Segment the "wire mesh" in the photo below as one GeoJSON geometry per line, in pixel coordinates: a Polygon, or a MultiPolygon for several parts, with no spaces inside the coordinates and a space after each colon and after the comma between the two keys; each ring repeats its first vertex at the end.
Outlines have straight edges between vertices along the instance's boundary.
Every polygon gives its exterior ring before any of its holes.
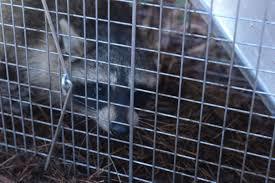
{"type": "MultiPolygon", "coordinates": [[[[233,41],[216,32],[214,18],[221,15],[213,13],[218,1],[214,0],[209,1],[211,5],[210,12],[194,6],[198,0],[161,0],[141,1],[119,0],[89,1],[47,0],[50,12],[62,50],[68,72],[72,81],[82,81],[82,94],[73,93],[66,109],[61,132],[54,150],[54,157],[72,165],[74,170],[81,170],[84,174],[91,175],[100,169],[106,181],[131,182],[269,182],[275,181],[275,157],[274,153],[275,129],[275,116],[264,103],[263,96],[275,99],[275,93],[268,93],[260,87],[258,76],[266,75],[273,80],[275,72],[262,62],[267,53],[274,53],[274,47],[263,43],[268,37],[264,28],[275,25],[275,19],[269,18],[274,6],[273,0],[264,1],[265,9],[263,19],[251,19],[244,17],[240,10],[244,5],[242,0],[238,0],[234,16],[222,16],[231,23],[234,31],[233,41]],[[243,41],[238,37],[241,27],[239,21],[259,25],[262,38],[254,43],[243,41]],[[256,65],[249,67],[240,63],[236,50],[237,45],[257,53],[256,65]],[[104,130],[99,122],[102,117],[102,106],[108,106],[106,124],[110,128],[112,124],[126,126],[129,130],[126,135],[114,135],[111,130],[104,130]],[[113,119],[113,108],[120,111],[132,121],[138,116],[139,124],[124,123],[123,119],[113,119]],[[113,88],[127,89],[127,94],[123,93],[117,98],[128,98],[126,104],[113,100],[113,88]],[[61,19],[66,19],[68,24],[68,32],[64,32],[60,23],[61,19]],[[252,82],[243,74],[251,71],[256,73],[252,82]],[[154,85],[153,89],[139,86],[141,82],[154,85]],[[126,62],[115,63],[115,57],[120,58],[126,62]],[[75,68],[82,71],[81,75],[76,74],[75,68]],[[105,70],[107,74],[104,82],[102,76],[105,70]],[[125,70],[125,75],[115,70],[125,70]],[[118,80],[128,78],[126,83],[118,80]],[[106,98],[102,99],[102,93],[106,93],[106,98]],[[80,48],[74,48],[79,42],[80,48]],[[92,64],[95,70],[89,70],[92,64]],[[84,108],[80,109],[79,102],[84,108]],[[140,57],[143,62],[139,64],[140,57]],[[150,68],[147,64],[155,66],[150,68]]],[[[64,101],[61,83],[63,73],[58,58],[58,54],[52,45],[52,31],[48,25],[44,10],[39,1],[29,0],[0,0],[0,24],[1,28],[0,45],[0,145],[3,151],[27,152],[47,157],[64,101]]],[[[73,83],[73,87],[78,87],[77,83],[73,83]]]]}

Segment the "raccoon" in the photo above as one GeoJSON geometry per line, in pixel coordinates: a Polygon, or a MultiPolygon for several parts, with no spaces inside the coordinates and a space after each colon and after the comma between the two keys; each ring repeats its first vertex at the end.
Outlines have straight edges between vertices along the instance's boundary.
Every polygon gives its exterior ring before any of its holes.
{"type": "MultiPolygon", "coordinates": [[[[87,115],[96,121],[102,129],[114,135],[126,135],[129,131],[129,124],[138,125],[139,118],[138,113],[134,111],[134,120],[130,119],[129,105],[130,101],[130,85],[133,81],[136,87],[153,91],[157,80],[154,72],[146,72],[145,69],[154,71],[156,66],[154,61],[150,59],[150,55],[141,51],[136,51],[135,60],[136,68],[134,81],[130,77],[131,53],[131,25],[110,23],[110,31],[109,36],[111,44],[108,51],[108,25],[106,21],[98,21],[98,47],[95,42],[96,29],[95,16],[95,0],[76,0],[72,1],[60,0],[47,0],[52,20],[59,35],[59,40],[67,69],[73,85],[71,98],[74,112],[87,115]],[[95,112],[98,104],[98,114],[95,112]],[[97,93],[99,102],[96,101],[97,93]],[[98,58],[96,63],[96,54],[98,58]],[[108,97],[110,102],[108,106],[108,97]]],[[[18,99],[20,91],[20,100],[29,101],[31,92],[31,101],[39,103],[48,99],[49,95],[35,92],[33,88],[41,89],[53,92],[51,102],[53,106],[59,106],[61,87],[60,81],[63,74],[49,26],[46,22],[45,15],[41,1],[37,0],[1,0],[0,4],[1,16],[0,56],[1,60],[0,67],[0,79],[1,95],[18,99]],[[30,92],[27,86],[31,86],[30,92]]],[[[126,3],[119,3],[111,0],[110,9],[111,19],[131,23],[131,6],[126,3]]],[[[98,0],[98,17],[102,20],[107,19],[107,10],[108,4],[106,0],[98,0]]],[[[20,114],[20,106],[14,104],[11,110],[8,100],[4,101],[3,110],[20,114]]],[[[141,92],[135,92],[135,97],[139,98],[135,101],[135,105],[144,105],[145,97],[141,92]]],[[[27,108],[23,102],[23,111],[27,108]]],[[[67,107],[71,109],[70,101],[67,107]]]]}

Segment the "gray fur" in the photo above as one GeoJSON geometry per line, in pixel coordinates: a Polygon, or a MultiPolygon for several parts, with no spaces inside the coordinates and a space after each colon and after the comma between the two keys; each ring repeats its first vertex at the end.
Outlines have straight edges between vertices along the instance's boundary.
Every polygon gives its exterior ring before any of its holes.
{"type": "MultiPolygon", "coordinates": [[[[38,86],[56,91],[60,91],[60,66],[56,52],[55,46],[51,34],[47,38],[45,33],[27,30],[26,35],[28,47],[33,49],[28,50],[28,58],[26,61],[25,49],[19,46],[25,46],[24,34],[24,30],[16,27],[16,33],[17,55],[15,54],[14,47],[8,45],[15,43],[13,37],[13,30],[12,26],[4,26],[4,37],[1,33],[0,41],[6,43],[6,54],[4,51],[4,44],[0,45],[0,55],[1,61],[6,61],[9,63],[17,63],[24,67],[19,67],[19,77],[21,83],[28,83],[28,74],[30,79],[30,86],[38,86]],[[28,64],[30,69],[29,74],[25,68],[28,64]]],[[[60,16],[57,23],[56,18],[52,13],[52,19],[55,25],[59,26],[59,32],[63,34],[61,41],[64,53],[71,53],[72,58],[70,63],[66,57],[66,65],[68,69],[71,64],[71,76],[73,84],[78,83],[85,84],[86,75],[88,81],[96,81],[96,63],[90,60],[95,59],[96,53],[95,44],[86,40],[87,50],[87,58],[86,62],[82,59],[76,59],[84,56],[83,22],[72,18],[70,24],[70,28],[66,16],[60,16]],[[68,37],[70,32],[71,42],[68,37]],[[86,64],[87,74],[85,68],[85,62],[86,64]]],[[[119,84],[129,86],[131,82],[130,73],[131,49],[114,46],[110,46],[110,60],[111,64],[118,64],[125,67],[110,66],[110,80],[111,84],[119,84]]],[[[45,30],[45,17],[42,11],[28,9],[24,11],[26,27],[41,30],[45,30]]],[[[98,69],[98,78],[99,82],[108,83],[108,56],[107,45],[100,43],[98,49],[98,58],[100,61],[98,69]]],[[[156,79],[155,75],[144,72],[137,71],[135,77],[135,85],[144,85],[151,88],[156,84],[156,79]]],[[[130,45],[130,41],[125,38],[131,34],[131,26],[125,30],[121,30],[113,25],[111,32],[111,41],[123,42],[125,44],[130,45]]],[[[0,18],[4,20],[4,24],[12,25],[12,10],[10,5],[10,0],[1,0],[1,13],[3,17],[0,18]]],[[[1,93],[4,97],[9,95],[7,88],[7,82],[4,81],[8,73],[12,75],[17,73],[13,70],[6,71],[3,63],[0,67],[0,80],[1,93]]],[[[136,52],[136,67],[150,69],[154,68],[153,62],[147,61],[144,53],[136,52]]],[[[13,13],[15,26],[23,27],[22,8],[13,6],[13,13]]],[[[70,1],[70,13],[82,15],[83,12],[80,0],[70,1]]],[[[104,130],[109,131],[108,121],[106,121],[106,107],[103,107],[99,113],[99,124],[104,130]]],[[[38,0],[24,0],[24,6],[42,9],[42,3],[38,0]]],[[[86,16],[94,16],[94,1],[86,0],[86,16]]],[[[106,25],[99,24],[99,39],[107,42],[106,33],[106,25]]],[[[74,102],[74,107],[78,112],[85,113],[85,105],[81,102],[74,102]]],[[[94,37],[94,23],[87,24],[87,37],[94,37]]],[[[59,11],[67,12],[66,0],[59,0],[59,11]]],[[[117,117],[115,106],[110,106],[110,113],[111,121],[117,117]]],[[[55,10],[55,0],[47,0],[48,5],[50,10],[55,10]]],[[[18,88],[14,85],[11,89],[12,97],[16,97],[18,93],[18,88]]],[[[29,94],[27,89],[21,91],[22,98],[27,99],[29,94]]],[[[105,17],[101,13],[100,9],[104,9],[104,1],[99,1],[99,8],[100,16],[105,17]]],[[[94,117],[95,113],[93,109],[88,107],[88,115],[94,117]]],[[[134,112],[134,125],[138,125],[138,115],[134,112]]],[[[43,101],[44,95],[35,94],[38,101],[43,101]]],[[[13,4],[22,6],[21,0],[13,0],[13,4]]],[[[59,100],[53,100],[58,106],[59,100]]],[[[17,81],[18,76],[14,76],[14,81],[17,81]]],[[[16,109],[12,109],[17,113],[16,109]]]]}

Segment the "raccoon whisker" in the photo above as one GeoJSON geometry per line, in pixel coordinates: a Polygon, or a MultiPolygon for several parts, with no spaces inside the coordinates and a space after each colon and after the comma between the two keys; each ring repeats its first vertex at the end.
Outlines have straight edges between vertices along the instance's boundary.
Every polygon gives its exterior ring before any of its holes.
{"type": "MultiPolygon", "coordinates": [[[[97,114],[97,110],[96,109],[92,107],[87,105],[88,115],[88,117],[95,118],[97,114]]],[[[84,107],[87,107],[84,105],[86,104],[82,102],[78,99],[73,100],[80,105],[84,107]]]]}
{"type": "Polygon", "coordinates": [[[140,125],[141,124],[145,124],[153,127],[154,126],[150,124],[150,123],[143,120],[139,120],[140,125]]]}
{"type": "Polygon", "coordinates": [[[47,41],[41,38],[40,38],[36,40],[40,41],[39,42],[43,43],[47,43],[47,41]]]}
{"type": "MultiPolygon", "coordinates": [[[[79,99],[75,99],[76,102],[84,106],[85,106],[85,103],[80,101],[79,99]]],[[[91,111],[92,110],[96,112],[96,109],[92,107],[87,105],[87,109],[88,107],[91,111]]]]}
{"type": "Polygon", "coordinates": [[[143,119],[142,120],[154,122],[154,119],[145,118],[147,117],[145,116],[139,116],[139,119],[143,119]]]}
{"type": "MultiPolygon", "coordinates": [[[[153,130],[154,126],[154,125],[145,121],[143,121],[139,120],[139,123],[142,124],[150,126],[153,130]]],[[[156,129],[159,131],[163,131],[161,129],[157,127],[156,129]]]]}
{"type": "MultiPolygon", "coordinates": [[[[144,118],[143,117],[139,117],[139,119],[146,121],[153,122],[156,120],[144,118]]],[[[157,123],[162,124],[167,124],[167,122],[163,121],[157,120],[157,123]]]]}
{"type": "Polygon", "coordinates": [[[45,101],[48,97],[48,95],[46,94],[39,94],[34,97],[31,98],[37,100],[35,101],[39,103],[43,102],[41,103],[45,102],[45,101]]]}

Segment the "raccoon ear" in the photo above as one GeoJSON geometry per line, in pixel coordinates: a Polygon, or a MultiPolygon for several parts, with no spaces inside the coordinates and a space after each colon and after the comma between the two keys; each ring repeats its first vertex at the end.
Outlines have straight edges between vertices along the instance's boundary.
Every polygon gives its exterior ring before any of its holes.
{"type": "MultiPolygon", "coordinates": [[[[61,30],[62,34],[64,34],[67,36],[62,36],[62,39],[65,52],[70,53],[70,51],[72,56],[76,56],[80,57],[83,56],[83,40],[79,38],[75,38],[78,37],[80,37],[76,32],[72,26],[69,26],[68,22],[64,19],[61,19],[59,22],[59,23],[61,30]]],[[[72,61],[74,61],[77,59],[72,58],[72,61]]]]}

